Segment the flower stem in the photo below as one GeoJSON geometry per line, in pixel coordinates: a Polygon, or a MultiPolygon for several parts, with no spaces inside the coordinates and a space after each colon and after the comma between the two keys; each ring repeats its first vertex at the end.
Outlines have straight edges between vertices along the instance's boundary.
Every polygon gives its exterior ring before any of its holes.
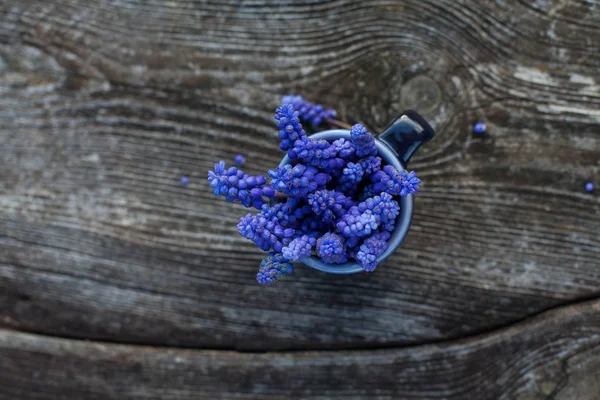
{"type": "Polygon", "coordinates": [[[291,196],[284,193],[278,191],[274,197],[274,198],[279,199],[286,199],[291,197],[291,196]]]}
{"type": "Polygon", "coordinates": [[[327,118],[327,121],[330,125],[348,129],[351,129],[352,126],[349,124],[342,121],[337,120],[332,118],[327,118]]]}

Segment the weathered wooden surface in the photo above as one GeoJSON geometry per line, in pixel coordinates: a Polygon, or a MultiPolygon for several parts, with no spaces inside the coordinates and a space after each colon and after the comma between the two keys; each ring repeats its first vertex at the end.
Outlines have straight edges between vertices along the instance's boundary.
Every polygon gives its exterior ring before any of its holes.
{"type": "MultiPolygon", "coordinates": [[[[449,340],[489,331],[476,358],[493,364],[505,359],[494,330],[554,307],[597,297],[600,291],[600,200],[581,189],[587,180],[600,180],[600,5],[593,1],[365,1],[305,2],[0,0],[0,324],[8,330],[1,340],[11,352],[0,356],[18,372],[28,370],[17,358],[40,345],[58,357],[60,342],[77,349],[55,360],[62,371],[91,362],[94,347],[83,342],[68,342],[23,335],[16,331],[81,339],[210,349],[297,350],[390,348],[449,340]],[[292,91],[336,107],[344,120],[362,121],[377,132],[403,107],[421,110],[439,134],[411,163],[425,182],[417,199],[413,226],[401,249],[372,275],[331,276],[299,266],[291,278],[273,287],[259,287],[253,279],[262,254],[237,234],[234,224],[247,211],[211,196],[204,176],[214,161],[242,152],[248,156],[248,172],[259,173],[273,167],[280,158],[271,114],[280,96],[292,91]],[[489,134],[483,139],[469,133],[475,120],[486,120],[489,134]],[[187,189],[178,182],[182,174],[191,177],[187,189]]],[[[335,366],[337,357],[356,357],[355,370],[373,355],[419,357],[409,349],[380,352],[313,353],[335,366]]],[[[491,394],[530,389],[520,380],[501,382],[475,374],[472,380],[485,379],[491,394]]],[[[525,359],[533,332],[524,324],[519,347],[525,359]]],[[[583,314],[597,318],[596,308],[569,318],[571,325],[586,327],[583,314]]],[[[144,366],[174,354],[157,346],[144,366]]],[[[175,383],[164,380],[162,398],[177,397],[175,383]]],[[[320,394],[327,397],[340,381],[322,380],[320,394]]],[[[204,354],[189,353],[200,375],[204,354]]],[[[246,356],[239,374],[248,373],[255,356],[246,356]]],[[[99,385],[81,398],[105,392],[102,380],[92,380],[99,385]]],[[[432,359],[445,360],[437,347],[428,347],[432,359]]],[[[414,392],[428,397],[425,379],[414,392]]],[[[299,363],[302,373],[310,374],[314,365],[299,363]]],[[[233,353],[211,353],[213,357],[238,357],[233,353]]],[[[158,365],[152,379],[168,373],[158,365]]],[[[54,384],[49,374],[39,385],[54,384]]],[[[451,397],[440,392],[431,392],[431,397],[451,397]]]]}
{"type": "Polygon", "coordinates": [[[600,367],[600,301],[593,301],[568,308],[551,311],[524,323],[489,334],[447,344],[418,346],[404,349],[245,354],[229,351],[171,349],[59,339],[0,330],[0,399],[28,398],[34,391],[36,399],[74,399],[84,397],[90,399],[161,399],[166,398],[189,399],[249,399],[332,398],[397,399],[516,399],[597,400],[600,389],[597,372],[600,367]]]}

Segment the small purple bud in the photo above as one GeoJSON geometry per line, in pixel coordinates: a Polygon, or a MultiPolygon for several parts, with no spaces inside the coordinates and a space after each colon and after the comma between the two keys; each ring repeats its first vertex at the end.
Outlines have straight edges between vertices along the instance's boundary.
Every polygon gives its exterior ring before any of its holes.
{"type": "MultiPolygon", "coordinates": [[[[181,184],[186,185],[189,183],[189,178],[186,176],[182,176],[180,180],[181,184]]],[[[210,182],[212,183],[210,184],[214,189],[213,182],[217,181],[218,184],[218,180],[216,179],[210,182]]],[[[216,187],[216,182],[215,185],[216,187]]]]}
{"type": "Polygon", "coordinates": [[[328,174],[323,173],[319,173],[315,175],[314,180],[319,186],[324,185],[329,181],[330,177],[328,174]]]}
{"type": "Polygon", "coordinates": [[[253,187],[257,186],[257,181],[255,177],[253,176],[248,176],[245,180],[247,187],[253,188],[253,187]]]}
{"type": "Polygon", "coordinates": [[[286,228],[283,233],[283,237],[289,238],[290,237],[294,236],[295,233],[294,229],[290,228],[286,228]]]}
{"type": "Polygon", "coordinates": [[[223,174],[225,170],[225,165],[226,167],[225,161],[221,160],[219,162],[215,164],[215,173],[219,175],[223,174]]]}
{"type": "Polygon", "coordinates": [[[274,189],[271,186],[267,186],[262,188],[262,194],[267,197],[269,198],[273,198],[276,194],[276,190],[274,189]]]}
{"type": "Polygon", "coordinates": [[[594,191],[595,187],[595,185],[591,182],[587,182],[585,185],[585,190],[590,193],[594,191]]]}
{"type": "Polygon", "coordinates": [[[280,253],[282,250],[283,246],[281,242],[275,242],[277,243],[273,244],[273,249],[276,253],[280,253]]]}
{"type": "Polygon", "coordinates": [[[241,154],[237,154],[234,158],[234,162],[239,165],[244,165],[246,160],[244,156],[241,154]]]}
{"type": "Polygon", "coordinates": [[[260,199],[262,196],[262,190],[259,188],[254,188],[250,190],[250,195],[255,199],[260,199]]]}
{"type": "Polygon", "coordinates": [[[485,133],[486,131],[486,126],[483,122],[479,122],[474,125],[473,130],[476,133],[481,135],[485,133]]]}
{"type": "Polygon", "coordinates": [[[265,176],[261,175],[260,175],[256,177],[256,184],[260,186],[260,185],[264,185],[266,183],[266,179],[265,176]]]}

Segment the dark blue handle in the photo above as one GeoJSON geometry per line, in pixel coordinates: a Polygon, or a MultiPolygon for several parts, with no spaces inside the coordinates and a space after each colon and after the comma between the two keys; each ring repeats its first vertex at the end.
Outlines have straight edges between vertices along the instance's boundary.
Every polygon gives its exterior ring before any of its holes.
{"type": "Polygon", "coordinates": [[[420,114],[412,110],[404,110],[378,138],[389,146],[400,159],[405,168],[413,154],[417,151],[420,146],[433,138],[435,134],[434,130],[420,114]]]}

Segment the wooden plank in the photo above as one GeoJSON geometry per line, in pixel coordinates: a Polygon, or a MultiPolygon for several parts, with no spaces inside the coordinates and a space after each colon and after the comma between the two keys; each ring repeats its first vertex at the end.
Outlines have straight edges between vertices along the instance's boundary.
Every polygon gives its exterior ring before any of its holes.
{"type": "Polygon", "coordinates": [[[331,399],[488,399],[493,400],[514,399],[596,400],[600,389],[597,372],[600,365],[600,301],[593,301],[548,312],[529,321],[493,333],[456,342],[400,349],[274,353],[257,354],[227,351],[174,349],[112,344],[46,337],[0,329],[0,399],[166,399],[293,399],[308,398],[331,399]]]}
{"type": "Polygon", "coordinates": [[[9,0],[0,4],[0,143],[0,315],[5,326],[39,333],[126,342],[222,348],[271,349],[343,348],[422,343],[482,332],[569,301],[597,296],[600,279],[599,199],[581,191],[586,179],[600,180],[600,96],[596,66],[600,65],[599,9],[582,2],[525,4],[521,2],[435,1],[379,2],[375,1],[301,2],[149,2],[9,0]],[[262,254],[236,234],[235,223],[246,211],[211,196],[204,173],[219,158],[230,160],[240,150],[248,156],[250,173],[265,172],[280,160],[271,114],[279,97],[291,90],[338,107],[341,117],[380,130],[405,106],[421,110],[434,123],[439,135],[411,164],[425,182],[417,200],[413,227],[401,249],[374,274],[338,277],[299,267],[291,278],[272,288],[259,287],[253,280],[262,254]],[[469,126],[477,119],[487,120],[489,135],[484,139],[471,135],[469,126]],[[178,184],[182,174],[191,177],[189,188],[178,184]]]}

